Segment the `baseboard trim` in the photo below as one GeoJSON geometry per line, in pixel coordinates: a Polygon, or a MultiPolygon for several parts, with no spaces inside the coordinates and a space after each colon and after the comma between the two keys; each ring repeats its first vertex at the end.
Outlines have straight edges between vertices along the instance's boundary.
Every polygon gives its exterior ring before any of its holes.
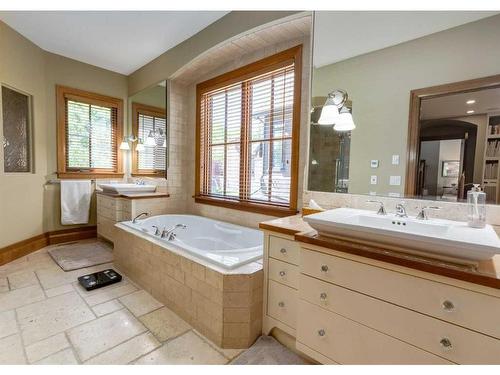
{"type": "Polygon", "coordinates": [[[50,231],[10,245],[0,249],[0,265],[5,264],[42,248],[49,245],[86,239],[97,237],[97,226],[86,226],[88,227],[83,227],[67,229],[55,231],[50,231]]]}

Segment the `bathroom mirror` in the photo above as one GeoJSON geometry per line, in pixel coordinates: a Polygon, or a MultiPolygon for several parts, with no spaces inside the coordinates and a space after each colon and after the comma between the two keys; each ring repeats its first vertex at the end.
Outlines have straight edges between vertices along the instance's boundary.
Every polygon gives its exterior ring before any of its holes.
{"type": "Polygon", "coordinates": [[[129,98],[129,125],[131,160],[131,175],[135,177],[162,177],[166,178],[166,173],[168,162],[168,134],[166,113],[167,91],[167,85],[165,80],[155,85],[143,90],[129,98]]]}
{"type": "Polygon", "coordinates": [[[500,21],[500,16],[493,13],[463,12],[459,14],[451,12],[414,12],[410,15],[403,12],[315,12],[311,107],[307,190],[316,191],[455,201],[463,201],[473,184],[480,184],[486,191],[489,203],[499,203],[500,119],[500,76],[496,76],[500,71],[497,64],[500,54],[490,37],[492,25],[500,21]],[[335,131],[333,120],[320,125],[322,114],[328,104],[328,95],[341,88],[348,94],[344,107],[352,115],[353,125],[346,131],[335,131]],[[410,32],[425,22],[429,24],[441,24],[441,29],[421,34],[410,32]],[[406,40],[393,40],[394,30],[407,30],[406,40]],[[367,31],[377,35],[376,41],[363,41],[367,31]],[[341,29],[347,33],[341,40],[334,38],[341,29]]]}

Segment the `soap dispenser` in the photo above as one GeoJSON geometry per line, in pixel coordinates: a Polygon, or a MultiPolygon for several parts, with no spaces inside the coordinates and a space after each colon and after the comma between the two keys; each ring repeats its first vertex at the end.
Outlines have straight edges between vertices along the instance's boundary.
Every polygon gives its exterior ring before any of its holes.
{"type": "Polygon", "coordinates": [[[486,224],[486,195],[481,189],[479,184],[473,184],[472,189],[467,192],[468,212],[468,225],[473,228],[484,228],[486,224]]]}

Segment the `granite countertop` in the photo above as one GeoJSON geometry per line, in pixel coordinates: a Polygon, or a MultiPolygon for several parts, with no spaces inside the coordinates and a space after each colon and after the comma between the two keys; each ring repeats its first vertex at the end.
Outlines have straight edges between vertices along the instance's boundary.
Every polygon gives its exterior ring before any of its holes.
{"type": "Polygon", "coordinates": [[[398,251],[378,243],[371,242],[367,243],[356,242],[356,239],[321,236],[303,220],[300,215],[296,215],[267,221],[259,223],[260,229],[293,236],[296,241],[336,251],[368,258],[439,275],[489,287],[500,289],[500,254],[489,260],[479,262],[477,267],[444,261],[428,257],[398,251]]]}

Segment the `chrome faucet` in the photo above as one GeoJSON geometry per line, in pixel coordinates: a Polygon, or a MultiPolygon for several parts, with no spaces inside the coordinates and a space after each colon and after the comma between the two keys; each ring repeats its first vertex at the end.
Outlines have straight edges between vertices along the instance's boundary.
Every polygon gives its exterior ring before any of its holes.
{"type": "Polygon", "coordinates": [[[132,221],[134,224],[138,222],[137,221],[140,217],[145,216],[149,216],[149,213],[145,212],[143,212],[139,214],[135,217],[134,218],[132,221]]]}
{"type": "Polygon", "coordinates": [[[155,229],[155,233],[154,234],[155,236],[159,236],[160,235],[160,231],[158,226],[154,225],[151,227],[155,229]]]}
{"type": "Polygon", "coordinates": [[[423,220],[428,220],[427,210],[440,210],[441,208],[442,207],[432,206],[425,206],[424,208],[423,206],[419,213],[416,217],[416,219],[423,220]]]}
{"type": "Polygon", "coordinates": [[[398,217],[403,218],[407,218],[408,216],[406,210],[405,203],[403,202],[401,202],[396,205],[396,211],[395,215],[398,217]]]}
{"type": "Polygon", "coordinates": [[[374,200],[367,200],[367,203],[378,203],[380,206],[377,212],[378,215],[387,215],[387,213],[385,209],[384,203],[382,201],[374,200]]]}
{"type": "Polygon", "coordinates": [[[174,232],[177,228],[186,229],[187,227],[186,225],[182,224],[177,224],[172,227],[168,229],[166,229],[164,228],[161,234],[161,238],[166,238],[167,240],[168,241],[172,241],[174,238],[175,240],[176,235],[174,232]]]}

